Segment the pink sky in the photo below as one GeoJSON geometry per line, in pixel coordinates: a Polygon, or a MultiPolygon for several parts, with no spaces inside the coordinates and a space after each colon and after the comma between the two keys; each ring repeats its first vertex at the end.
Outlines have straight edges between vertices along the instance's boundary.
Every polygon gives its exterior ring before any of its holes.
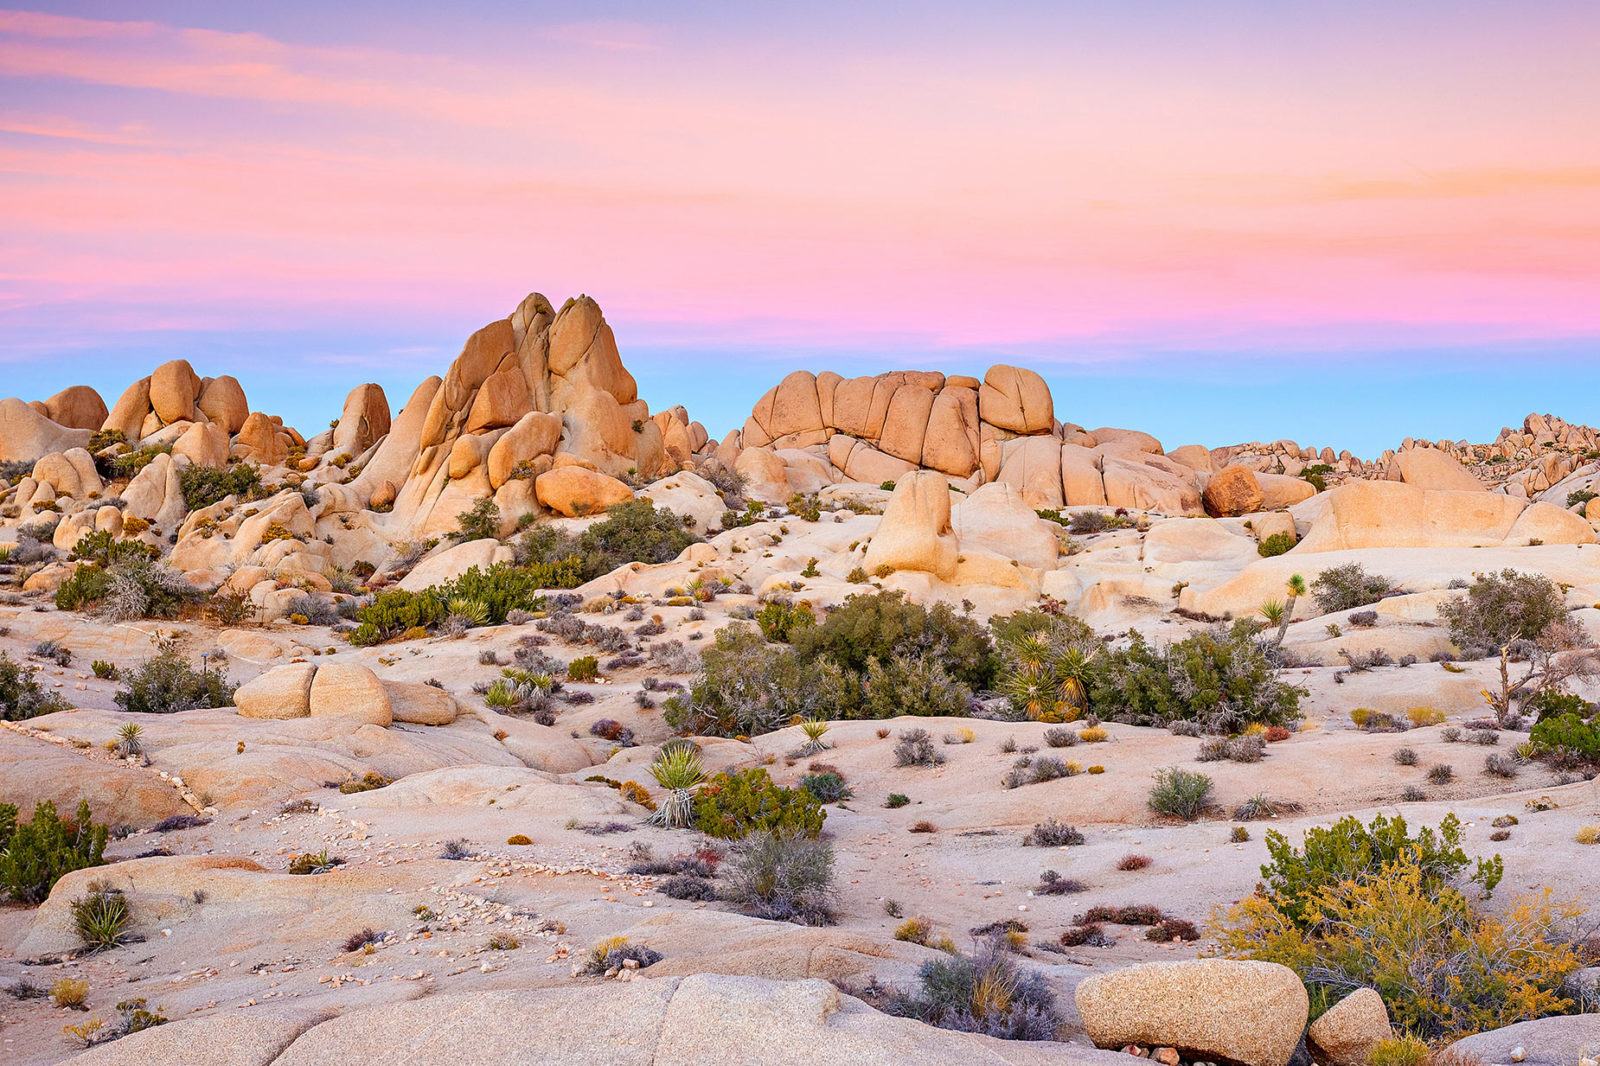
{"type": "Polygon", "coordinates": [[[612,318],[660,340],[761,343],[974,345],[1114,340],[1138,345],[1320,343],[1412,336],[1439,342],[1600,334],[1600,9],[1585,5],[1387,4],[1096,5],[993,13],[911,20],[812,9],[816,17],[693,18],[657,4],[580,25],[534,14],[496,34],[420,8],[399,31],[368,32],[357,19],[319,28],[315,8],[259,26],[222,4],[207,29],[156,5],[83,3],[72,11],[150,11],[144,22],[31,11],[0,11],[0,341],[24,353],[39,322],[66,314],[118,329],[228,329],[259,322],[482,321],[507,312],[525,291],[595,294],[612,318]]]}

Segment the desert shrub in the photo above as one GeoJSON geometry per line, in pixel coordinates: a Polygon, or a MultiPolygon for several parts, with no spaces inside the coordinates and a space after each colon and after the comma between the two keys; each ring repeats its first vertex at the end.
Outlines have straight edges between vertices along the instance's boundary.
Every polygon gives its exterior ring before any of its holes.
{"type": "Polygon", "coordinates": [[[1570,714],[1580,719],[1588,719],[1594,715],[1595,707],[1579,694],[1554,687],[1546,687],[1523,702],[1522,711],[1539,722],[1566,714],[1570,714]]]}
{"type": "Polygon", "coordinates": [[[1273,557],[1281,555],[1292,549],[1297,543],[1294,534],[1287,532],[1279,532],[1270,535],[1259,542],[1257,548],[1259,556],[1268,557],[1273,557]]]}
{"type": "Polygon", "coordinates": [[[811,604],[807,600],[791,601],[786,599],[776,598],[767,601],[756,614],[755,619],[764,637],[769,641],[789,644],[793,630],[800,627],[814,625],[815,618],[811,604]]]}
{"type": "Polygon", "coordinates": [[[1305,690],[1281,680],[1268,647],[1258,639],[1250,622],[1244,619],[1229,628],[1215,627],[1158,650],[1136,632],[1127,647],[1110,652],[1094,681],[1090,702],[1094,707],[1115,708],[1103,715],[1113,720],[1137,725],[1168,726],[1179,720],[1195,721],[1206,733],[1229,734],[1241,732],[1253,724],[1286,726],[1300,720],[1299,701],[1305,690]]]}
{"type": "Polygon", "coordinates": [[[1433,784],[1446,784],[1454,779],[1454,772],[1453,767],[1447,764],[1437,764],[1429,768],[1426,778],[1433,784]]]}
{"type": "Polygon", "coordinates": [[[1212,737],[1204,740],[1195,759],[1200,762],[1217,761],[1231,761],[1243,763],[1253,763],[1261,761],[1265,754],[1266,746],[1264,738],[1258,735],[1240,735],[1231,737],[1212,737]]]}
{"type": "Polygon", "coordinates": [[[111,476],[117,479],[134,477],[159,455],[172,453],[172,443],[148,446],[129,451],[113,459],[111,463],[111,476]]]}
{"type": "Polygon", "coordinates": [[[178,650],[176,638],[158,635],[154,639],[158,654],[124,673],[124,688],[113,697],[118,707],[124,711],[138,713],[171,713],[201,708],[224,707],[231,705],[236,687],[228,683],[226,666],[196,670],[178,650]]]}
{"type": "Polygon", "coordinates": [[[1107,936],[1101,923],[1093,922],[1086,922],[1071,926],[1060,935],[1058,942],[1061,947],[1089,946],[1094,947],[1111,947],[1115,942],[1114,938],[1107,936]]]}
{"type": "Polygon", "coordinates": [[[1600,844],[1600,825],[1589,825],[1579,829],[1575,837],[1577,843],[1583,845],[1591,845],[1600,844]]]}
{"type": "MultiPolygon", "coordinates": [[[[1380,876],[1385,868],[1403,859],[1416,867],[1428,888],[1442,888],[1453,883],[1467,868],[1470,861],[1461,847],[1462,826],[1455,814],[1446,815],[1437,830],[1426,826],[1410,837],[1404,817],[1378,814],[1368,826],[1351,814],[1330,826],[1307,829],[1301,850],[1294,848],[1283,834],[1269,829],[1265,837],[1270,861],[1262,867],[1263,893],[1275,908],[1297,923],[1306,920],[1306,900],[1325,888],[1345,882],[1364,883],[1380,876]]],[[[1487,860],[1477,859],[1469,880],[1481,886],[1483,893],[1492,892],[1504,874],[1499,855],[1487,860]]]]}
{"type": "Polygon", "coordinates": [[[1240,821],[1249,821],[1274,818],[1284,814],[1295,813],[1303,810],[1303,806],[1297,802],[1272,798],[1263,792],[1254,794],[1234,810],[1233,817],[1240,821]]]}
{"type": "Polygon", "coordinates": [[[812,795],[819,803],[826,804],[840,802],[853,796],[853,792],[839,773],[832,771],[807,774],[800,782],[801,787],[812,795]]]}
{"type": "Polygon", "coordinates": [[[1561,927],[1581,913],[1575,905],[1553,905],[1548,895],[1520,899],[1502,915],[1479,914],[1460,890],[1444,885],[1408,852],[1361,877],[1326,881],[1293,899],[1264,893],[1247,897],[1215,925],[1222,955],[1282,963],[1297,972],[1308,987],[1315,1014],[1357,986],[1376,987],[1398,1029],[1422,1039],[1440,1041],[1562,1011],[1571,1004],[1560,995],[1561,980],[1580,965],[1572,946],[1560,940],[1561,927]],[[1294,914],[1283,906],[1292,901],[1294,914]]]}
{"type": "Polygon", "coordinates": [[[1488,775],[1507,779],[1516,778],[1519,768],[1514,757],[1500,754],[1493,754],[1486,757],[1484,767],[1484,773],[1488,775]]]}
{"type": "Polygon", "coordinates": [[[334,603],[320,595],[312,593],[303,593],[294,597],[286,606],[286,612],[291,618],[296,616],[306,619],[306,624],[318,626],[330,626],[337,625],[341,619],[337,608],[334,603]]]}
{"type": "Polygon", "coordinates": [[[1310,591],[1322,614],[1331,614],[1350,611],[1379,601],[1388,593],[1391,586],[1388,579],[1380,575],[1369,575],[1359,563],[1353,562],[1325,569],[1310,585],[1310,591]]]}
{"type": "Polygon", "coordinates": [[[358,778],[352,778],[339,784],[338,789],[341,794],[350,795],[381,789],[393,783],[391,779],[381,774],[369,771],[358,778]]]}
{"type": "Polygon", "coordinates": [[[817,671],[809,667],[793,649],[769,647],[758,632],[745,625],[729,625],[717,631],[713,645],[701,654],[701,673],[686,694],[675,695],[663,704],[666,723],[681,732],[703,735],[750,736],[781,728],[797,717],[804,719],[822,717],[829,708],[817,671]]]}
{"type": "Polygon", "coordinates": [[[1600,760],[1600,723],[1585,723],[1578,716],[1570,712],[1540,721],[1533,726],[1529,737],[1541,753],[1570,752],[1585,760],[1600,760]]]}
{"type": "Polygon", "coordinates": [[[986,688],[992,683],[998,666],[988,634],[977,622],[942,603],[929,608],[905,601],[899,591],[852,595],[819,625],[800,629],[792,638],[797,651],[807,660],[828,659],[849,675],[865,676],[870,659],[885,663],[897,656],[929,656],[949,664],[949,672],[956,681],[974,690],[986,688]]]}
{"type": "Polygon", "coordinates": [[[1413,727],[1420,728],[1443,724],[1446,719],[1444,712],[1436,708],[1428,706],[1411,707],[1407,712],[1407,718],[1413,727]]]}
{"type": "Polygon", "coordinates": [[[238,463],[220,468],[205,467],[195,464],[186,467],[179,473],[179,485],[187,508],[191,513],[217,503],[230,495],[236,495],[241,501],[260,499],[264,494],[258,466],[250,463],[238,463]]]}
{"type": "Polygon", "coordinates": [[[292,856],[286,871],[291,875],[306,876],[327,873],[344,864],[345,859],[330,854],[325,848],[315,852],[302,853],[292,856]]]}
{"type": "Polygon", "coordinates": [[[1348,624],[1355,628],[1370,628],[1376,626],[1378,619],[1376,610],[1361,610],[1350,613],[1347,617],[1348,624]]]}
{"type": "Polygon", "coordinates": [[[1083,833],[1075,827],[1050,817],[1034,826],[1022,839],[1023,846],[1053,847],[1082,845],[1086,842],[1083,833]]]}
{"type": "Polygon", "coordinates": [[[1059,726],[1049,728],[1044,731],[1043,738],[1046,744],[1053,748],[1074,746],[1078,741],[1076,733],[1072,730],[1059,726]]]}
{"type": "Polygon", "coordinates": [[[1440,609],[1441,618],[1450,626],[1450,639],[1464,651],[1489,654],[1520,641],[1537,641],[1550,627],[1566,619],[1567,609],[1560,589],[1545,575],[1507,570],[1479,575],[1467,590],[1467,595],[1447,602],[1440,609]]]}
{"type": "Polygon", "coordinates": [[[499,507],[491,496],[479,500],[468,510],[460,513],[456,516],[458,528],[455,537],[462,542],[466,542],[485,539],[497,539],[502,517],[499,507]]]}
{"type": "Polygon", "coordinates": [[[988,939],[973,956],[957,953],[945,958],[925,962],[918,973],[919,987],[914,991],[887,995],[881,1004],[886,1013],[915,1019],[940,1028],[1019,1040],[1053,1040],[1063,1022],[1047,985],[1039,974],[1022,970],[1003,936],[988,939]]]}
{"type": "Polygon", "coordinates": [[[1211,778],[1203,774],[1174,767],[1157,769],[1154,775],[1154,784],[1148,798],[1148,806],[1158,813],[1193,821],[1211,807],[1210,795],[1213,785],[1211,778]]]}
{"type": "Polygon", "coordinates": [[[738,846],[725,866],[721,897],[746,913],[761,918],[794,922],[805,925],[829,925],[835,921],[833,853],[830,844],[800,830],[766,831],[754,832],[738,846]]]}
{"type": "Polygon", "coordinates": [[[1106,531],[1111,527],[1111,522],[1103,512],[1088,510],[1073,512],[1067,523],[1067,527],[1071,533],[1082,535],[1091,535],[1106,531]]]}
{"type": "Polygon", "coordinates": [[[893,750],[896,766],[904,767],[913,766],[936,766],[945,762],[945,756],[935,747],[931,736],[925,728],[914,727],[900,733],[893,750]]]}
{"type": "MultiPolygon", "coordinates": [[[[943,659],[933,654],[894,655],[886,661],[869,660],[864,687],[864,698],[859,707],[859,717],[884,718],[905,715],[927,717],[951,717],[965,715],[972,694],[966,685],[952,678],[943,659]]],[[[848,698],[854,696],[858,690],[856,683],[847,675],[834,675],[836,679],[830,690],[843,690],[848,698]]]]}
{"type": "Polygon", "coordinates": [[[1415,766],[1418,762],[1418,755],[1413,749],[1407,748],[1400,748],[1393,752],[1392,757],[1397,764],[1403,766],[1415,766]]]}
{"type": "Polygon", "coordinates": [[[574,535],[553,526],[538,526],[526,532],[516,545],[517,564],[567,564],[578,578],[569,587],[591,580],[630,562],[653,564],[671,561],[691,544],[703,539],[686,526],[684,518],[665,508],[658,509],[651,500],[641,498],[613,506],[605,518],[592,524],[580,534],[574,535]]]}
{"type": "Polygon", "coordinates": [[[1159,924],[1149,927],[1144,938],[1149,941],[1165,943],[1175,941],[1192,942],[1200,939],[1201,933],[1194,923],[1180,918],[1164,918],[1159,924]]]}
{"type": "Polygon", "coordinates": [[[567,669],[568,680],[576,682],[595,681],[599,676],[599,665],[596,657],[592,655],[577,657],[569,663],[567,669]]]}
{"type": "Polygon", "coordinates": [[[9,808],[9,817],[0,819],[0,832],[5,832],[5,823],[9,822],[10,827],[0,855],[0,886],[15,903],[41,904],[59,879],[72,871],[102,865],[108,831],[106,826],[93,824],[87,801],[81,801],[72,819],[59,818],[53,803],[42,801],[35,806],[30,822],[15,822],[15,808],[9,808]]]}
{"type": "Polygon", "coordinates": [[[1125,872],[1133,872],[1147,868],[1154,862],[1149,856],[1138,854],[1129,854],[1120,859],[1116,865],[1117,870],[1125,872]]]}
{"type": "Polygon", "coordinates": [[[695,827],[708,836],[727,839],[738,839],[760,832],[798,833],[813,837],[820,833],[826,815],[819,800],[809,790],[780,787],[772,782],[765,769],[753,768],[712,776],[695,795],[693,807],[695,827]]]}
{"type": "Polygon", "coordinates": [[[69,709],[70,705],[58,695],[45,689],[37,680],[35,667],[15,662],[6,652],[0,651],[0,721],[18,721],[69,709]]]}

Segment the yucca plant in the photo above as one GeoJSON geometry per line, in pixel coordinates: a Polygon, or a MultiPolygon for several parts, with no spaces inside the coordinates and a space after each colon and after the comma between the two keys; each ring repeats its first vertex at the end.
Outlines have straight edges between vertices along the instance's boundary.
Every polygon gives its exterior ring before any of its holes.
{"type": "Polygon", "coordinates": [[[705,780],[705,771],[699,753],[691,748],[681,746],[660,752],[648,771],[666,793],[657,809],[648,820],[648,824],[671,828],[684,828],[693,823],[693,790],[705,780]]]}
{"type": "Polygon", "coordinates": [[[799,724],[807,739],[807,743],[800,748],[796,755],[802,757],[817,754],[827,749],[829,745],[822,739],[829,730],[829,725],[825,720],[817,719],[802,719],[799,724]]]}
{"type": "Polygon", "coordinates": [[[1049,639],[1039,631],[1024,634],[1011,643],[1011,650],[1014,660],[1021,666],[1042,669],[1053,659],[1053,648],[1049,639]]]}
{"type": "Polygon", "coordinates": [[[1013,707],[1031,720],[1036,720],[1054,711],[1056,702],[1053,681],[1050,675],[1043,667],[1017,664],[1006,671],[1000,681],[1000,691],[1006,695],[1013,707]]]}
{"type": "Polygon", "coordinates": [[[1099,646],[1090,646],[1074,643],[1061,649],[1052,665],[1056,688],[1061,708],[1071,710],[1068,716],[1070,721],[1089,709],[1088,685],[1092,679],[1093,665],[1101,650],[1099,646]]]}
{"type": "Polygon", "coordinates": [[[142,729],[139,724],[130,722],[121,727],[118,734],[115,750],[118,755],[123,757],[136,756],[142,754],[142,729]]]}
{"type": "Polygon", "coordinates": [[[120,892],[100,886],[91,886],[91,894],[71,902],[70,908],[75,928],[86,947],[93,952],[114,948],[123,942],[129,915],[128,903],[120,892]]]}
{"type": "Polygon", "coordinates": [[[1257,610],[1269,626],[1277,626],[1283,621],[1285,614],[1285,603],[1275,599],[1264,601],[1257,610]]]}

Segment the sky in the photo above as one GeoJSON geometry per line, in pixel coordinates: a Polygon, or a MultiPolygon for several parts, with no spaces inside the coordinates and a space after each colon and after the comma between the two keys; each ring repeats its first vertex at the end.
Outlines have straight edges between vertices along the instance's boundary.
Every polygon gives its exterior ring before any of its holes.
{"type": "Polygon", "coordinates": [[[468,334],[539,290],[556,303],[583,291],[598,299],[652,410],[681,402],[717,436],[738,426],[763,391],[796,367],[854,375],[910,367],[979,374],[995,361],[1034,367],[1050,381],[1061,420],[1147,429],[1171,446],[1285,438],[1373,455],[1407,437],[1487,440],[1534,410],[1600,423],[1600,3],[1456,0],[968,3],[548,3],[276,0],[273,4],[85,0],[0,10],[0,390],[35,399],[83,381],[114,397],[165,358],[187,357],[202,375],[236,374],[254,406],[310,431],[335,416],[351,386],[377,380],[398,408],[421,377],[444,371],[468,334]]]}

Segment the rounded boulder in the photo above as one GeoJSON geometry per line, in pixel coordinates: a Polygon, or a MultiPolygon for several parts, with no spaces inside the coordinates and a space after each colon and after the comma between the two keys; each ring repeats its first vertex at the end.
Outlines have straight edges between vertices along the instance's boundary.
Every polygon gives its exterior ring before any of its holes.
{"type": "Polygon", "coordinates": [[[1148,963],[1085,978],[1075,989],[1075,1004],[1090,1038],[1100,1047],[1119,1048],[1130,1045],[1175,1047],[1185,1059],[1226,1060],[1246,1066],[1285,1066],[1293,1056],[1305,1027],[1310,1007],[1305,988],[1294,971],[1274,963],[1220,959],[1202,959],[1169,963],[1148,963]]]}

